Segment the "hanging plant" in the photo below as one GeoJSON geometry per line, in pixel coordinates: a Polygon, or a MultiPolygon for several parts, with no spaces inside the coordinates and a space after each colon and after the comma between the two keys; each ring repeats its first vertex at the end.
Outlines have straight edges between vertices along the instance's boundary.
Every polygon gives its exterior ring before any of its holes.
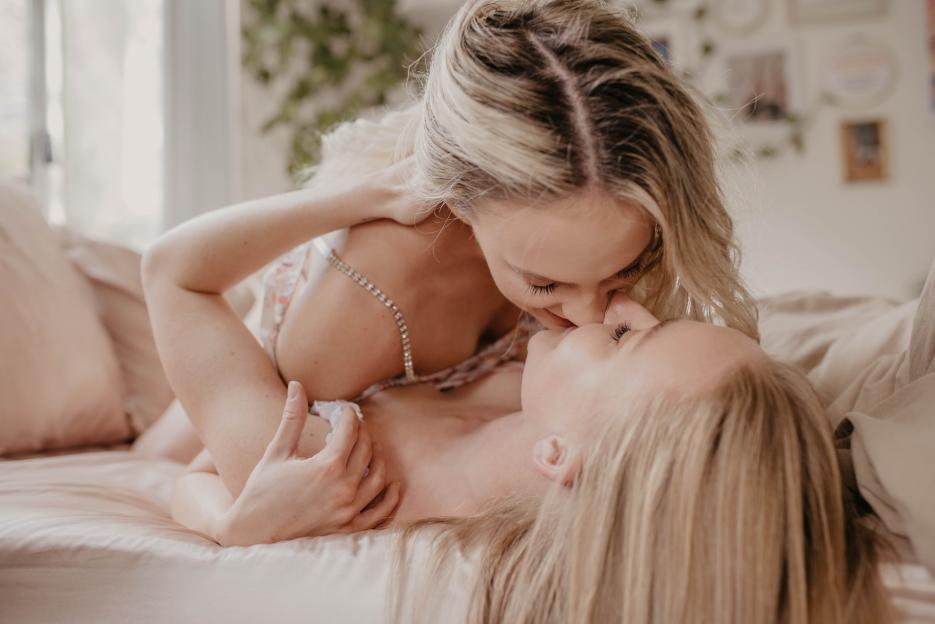
{"type": "Polygon", "coordinates": [[[243,66],[261,85],[285,89],[276,113],[265,121],[261,129],[265,133],[283,125],[292,132],[289,171],[294,174],[320,159],[321,135],[337,123],[356,117],[367,108],[385,104],[391,91],[401,84],[413,59],[422,59],[422,30],[397,14],[396,0],[368,0],[311,2],[307,0],[248,0],[242,17],[243,66]]]}

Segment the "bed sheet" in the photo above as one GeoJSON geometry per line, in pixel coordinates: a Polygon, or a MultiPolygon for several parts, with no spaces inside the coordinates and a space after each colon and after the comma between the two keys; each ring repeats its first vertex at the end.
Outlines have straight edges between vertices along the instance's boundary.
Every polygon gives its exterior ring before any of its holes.
{"type": "MultiPolygon", "coordinates": [[[[172,522],[169,512],[170,487],[184,466],[169,461],[138,457],[128,451],[106,451],[32,459],[0,461],[0,622],[31,623],[188,622],[379,622],[385,619],[385,598],[395,542],[388,532],[300,539],[268,545],[222,548],[202,535],[172,522]]],[[[452,590],[450,609],[457,609],[460,589],[467,583],[459,583],[452,590]]],[[[416,551],[428,545],[416,543],[416,551]]]]}
{"type": "MultiPolygon", "coordinates": [[[[224,548],[171,520],[168,507],[171,483],[184,467],[173,462],[138,457],[128,451],[118,450],[0,462],[0,622],[32,623],[187,622],[383,622],[395,542],[388,532],[303,539],[269,545],[224,548]]],[[[924,567],[912,561],[885,567],[886,580],[907,622],[935,622],[935,583],[924,567]]],[[[453,622],[465,610],[470,566],[462,561],[446,597],[446,612],[453,622]]],[[[416,543],[417,561],[424,561],[428,541],[416,543]]]]}

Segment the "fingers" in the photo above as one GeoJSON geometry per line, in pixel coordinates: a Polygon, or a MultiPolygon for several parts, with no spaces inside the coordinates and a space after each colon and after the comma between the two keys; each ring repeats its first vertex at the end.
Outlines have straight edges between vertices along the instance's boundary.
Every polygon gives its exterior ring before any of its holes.
{"type": "Polygon", "coordinates": [[[354,532],[368,530],[378,527],[382,523],[391,517],[391,516],[396,509],[400,500],[400,492],[401,490],[399,482],[393,482],[386,489],[383,498],[375,505],[361,512],[342,528],[343,531],[354,532]]]}
{"type": "Polygon", "coordinates": [[[265,455],[272,458],[286,458],[292,455],[298,443],[307,418],[308,403],[304,387],[298,381],[290,381],[289,388],[286,401],[279,426],[273,438],[267,447],[265,455]]]}
{"type": "Polygon", "coordinates": [[[373,458],[370,464],[369,473],[359,483],[353,506],[354,510],[359,510],[363,509],[375,499],[384,488],[386,484],[386,466],[383,454],[379,451],[379,447],[375,447],[373,453],[373,458]]]}
{"type": "Polygon", "coordinates": [[[336,459],[341,466],[346,466],[350,455],[358,439],[360,423],[353,409],[347,407],[339,415],[334,429],[327,440],[326,445],[321,453],[330,458],[336,459]]]}
{"type": "Polygon", "coordinates": [[[356,443],[351,452],[347,462],[347,473],[360,479],[364,478],[364,473],[368,465],[374,457],[373,444],[369,430],[365,423],[360,423],[358,427],[358,434],[356,443]]]}

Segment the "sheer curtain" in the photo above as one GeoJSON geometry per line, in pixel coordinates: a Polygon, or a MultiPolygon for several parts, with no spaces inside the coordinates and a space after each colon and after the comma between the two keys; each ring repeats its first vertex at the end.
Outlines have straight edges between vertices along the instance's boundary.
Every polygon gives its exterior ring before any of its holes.
{"type": "Polygon", "coordinates": [[[30,32],[30,0],[0,0],[0,175],[26,178],[29,172],[30,148],[29,72],[31,59],[30,32]]]}
{"type": "Polygon", "coordinates": [[[0,0],[0,177],[27,177],[44,201],[48,219],[93,237],[143,249],[168,226],[239,198],[235,173],[239,157],[239,3],[223,0],[0,0]]]}
{"type": "Polygon", "coordinates": [[[50,125],[53,153],[60,154],[58,178],[51,176],[51,219],[63,221],[76,230],[98,238],[112,240],[140,248],[159,234],[162,226],[164,125],[163,36],[163,0],[93,0],[61,0],[49,3],[48,70],[50,125]]]}

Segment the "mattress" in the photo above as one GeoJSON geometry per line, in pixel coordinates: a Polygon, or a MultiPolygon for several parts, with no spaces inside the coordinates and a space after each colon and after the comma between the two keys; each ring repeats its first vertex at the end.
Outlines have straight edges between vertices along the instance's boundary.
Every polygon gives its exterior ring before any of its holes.
{"type": "MultiPolygon", "coordinates": [[[[126,450],[119,450],[16,460],[0,461],[0,622],[30,623],[187,622],[377,622],[385,620],[385,602],[395,543],[388,531],[302,539],[268,545],[222,548],[199,533],[184,528],[170,519],[169,505],[170,486],[184,466],[170,461],[139,457],[126,450]]],[[[451,595],[451,609],[457,608],[459,594],[451,595]]]]}
{"type": "MultiPolygon", "coordinates": [[[[384,622],[395,541],[388,532],[301,539],[269,545],[224,548],[171,520],[168,507],[171,484],[183,469],[181,463],[138,457],[125,449],[5,461],[0,461],[0,622],[32,623],[185,622],[384,622]]],[[[924,567],[911,561],[887,566],[883,573],[906,622],[935,622],[935,583],[924,567]]],[[[462,582],[451,583],[445,605],[452,620],[465,609],[468,567],[461,567],[462,582]]]]}

